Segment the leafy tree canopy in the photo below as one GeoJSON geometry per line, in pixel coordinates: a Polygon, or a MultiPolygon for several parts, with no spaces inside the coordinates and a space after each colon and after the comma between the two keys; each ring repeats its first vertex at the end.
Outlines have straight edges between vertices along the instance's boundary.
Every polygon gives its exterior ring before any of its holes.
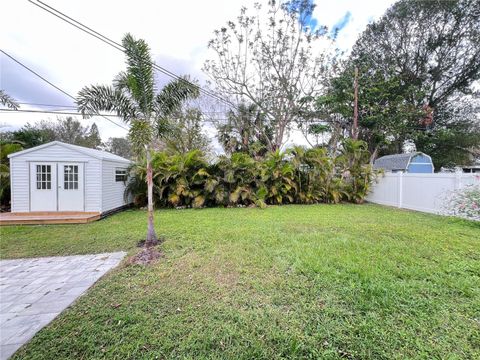
{"type": "Polygon", "coordinates": [[[204,118],[201,111],[195,108],[190,108],[186,108],[177,110],[169,117],[167,126],[168,130],[164,132],[161,139],[165,144],[166,150],[172,153],[185,153],[194,150],[201,150],[204,154],[208,154],[211,150],[210,144],[210,140],[204,131],[202,126],[204,118]]]}
{"type": "Polygon", "coordinates": [[[110,137],[105,144],[104,149],[109,152],[128,159],[131,159],[133,155],[131,144],[127,138],[117,137],[110,137]]]}
{"type": "Polygon", "coordinates": [[[316,115],[333,124],[338,131],[351,132],[353,113],[353,81],[355,68],[359,69],[358,88],[360,138],[366,141],[374,157],[383,153],[400,153],[406,143],[413,143],[418,151],[423,151],[432,156],[437,169],[443,166],[471,162],[475,151],[480,145],[480,134],[478,124],[478,108],[479,92],[474,88],[480,77],[480,2],[471,0],[433,1],[401,0],[393,5],[380,20],[370,24],[354,45],[351,56],[344,65],[344,71],[331,81],[328,94],[318,99],[316,115]]]}

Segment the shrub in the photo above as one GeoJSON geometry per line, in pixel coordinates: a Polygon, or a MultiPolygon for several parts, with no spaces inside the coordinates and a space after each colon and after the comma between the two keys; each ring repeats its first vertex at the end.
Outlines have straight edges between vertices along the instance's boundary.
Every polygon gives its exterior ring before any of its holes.
{"type": "Polygon", "coordinates": [[[14,143],[4,143],[0,145],[0,206],[1,210],[9,210],[10,206],[10,172],[8,155],[18,151],[22,150],[22,146],[18,144],[14,143]]]}
{"type": "Polygon", "coordinates": [[[472,220],[480,221],[480,185],[469,185],[453,192],[447,196],[444,206],[444,214],[449,215],[456,216],[472,220]]]}
{"type": "MultiPolygon", "coordinates": [[[[218,206],[256,206],[263,207],[269,204],[289,204],[337,203],[343,201],[362,202],[369,190],[373,175],[372,167],[368,163],[369,155],[365,143],[360,141],[345,140],[337,157],[330,157],[324,148],[307,149],[298,146],[283,152],[278,151],[267,154],[261,159],[256,159],[245,153],[235,153],[230,156],[221,156],[213,163],[208,163],[201,151],[196,150],[183,154],[170,155],[164,152],[158,152],[153,157],[152,164],[154,172],[154,197],[156,206],[189,207],[218,206]]],[[[145,168],[141,163],[132,167],[132,175],[127,186],[127,194],[131,194],[137,203],[145,199],[144,192],[145,168]]]]}

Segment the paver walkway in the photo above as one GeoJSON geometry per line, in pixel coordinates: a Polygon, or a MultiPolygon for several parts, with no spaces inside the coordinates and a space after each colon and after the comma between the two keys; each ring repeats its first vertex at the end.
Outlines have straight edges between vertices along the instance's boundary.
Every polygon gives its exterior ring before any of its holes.
{"type": "Polygon", "coordinates": [[[0,360],[8,359],[15,351],[34,336],[36,332],[46,325],[81,295],[103,275],[112,268],[118,265],[124,256],[123,252],[89,255],[7,260],[0,261],[0,360]]]}

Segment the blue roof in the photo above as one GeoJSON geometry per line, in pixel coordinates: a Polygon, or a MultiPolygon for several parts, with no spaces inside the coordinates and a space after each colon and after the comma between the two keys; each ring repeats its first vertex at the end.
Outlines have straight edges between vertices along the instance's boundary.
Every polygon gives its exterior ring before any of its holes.
{"type": "Polygon", "coordinates": [[[425,154],[421,152],[414,152],[412,153],[398,154],[388,155],[378,158],[374,163],[374,169],[381,169],[389,171],[406,171],[411,159],[419,155],[423,155],[429,157],[425,154]]]}

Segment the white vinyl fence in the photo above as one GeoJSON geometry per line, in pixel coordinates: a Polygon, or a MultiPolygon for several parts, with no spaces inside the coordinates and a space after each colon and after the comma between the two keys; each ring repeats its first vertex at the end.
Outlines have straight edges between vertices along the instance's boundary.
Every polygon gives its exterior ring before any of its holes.
{"type": "Polygon", "coordinates": [[[372,190],[366,199],[370,202],[385,205],[431,213],[441,213],[444,209],[444,204],[446,197],[454,191],[471,184],[480,184],[480,174],[448,173],[414,174],[406,173],[386,173],[378,177],[377,182],[373,184],[372,190]]]}

